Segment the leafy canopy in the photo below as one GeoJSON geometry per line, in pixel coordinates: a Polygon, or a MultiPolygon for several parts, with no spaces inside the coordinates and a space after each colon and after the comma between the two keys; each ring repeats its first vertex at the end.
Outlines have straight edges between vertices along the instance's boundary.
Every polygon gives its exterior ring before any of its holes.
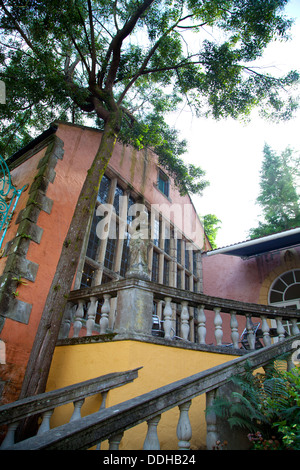
{"type": "Polygon", "coordinates": [[[184,163],[181,157],[186,149],[175,130],[167,127],[165,116],[187,103],[197,115],[211,115],[216,118],[249,116],[253,107],[259,107],[264,115],[278,119],[290,117],[296,105],[288,91],[298,82],[298,74],[294,70],[282,77],[275,77],[255,67],[255,60],[261,56],[265,47],[273,40],[287,40],[291,21],[284,16],[283,10],[288,0],[63,0],[0,0],[0,79],[6,82],[7,104],[0,106],[0,153],[8,155],[56,119],[102,126],[114,117],[114,128],[120,139],[137,147],[152,146],[159,156],[159,162],[172,173],[181,191],[201,192],[207,184],[201,169],[184,163]]]}
{"type": "Polygon", "coordinates": [[[257,227],[250,230],[251,239],[266,235],[300,226],[300,204],[299,181],[300,173],[299,169],[300,159],[299,155],[291,149],[287,148],[279,155],[266,144],[264,148],[264,155],[260,178],[260,193],[257,199],[257,203],[261,207],[264,220],[257,227]]]}

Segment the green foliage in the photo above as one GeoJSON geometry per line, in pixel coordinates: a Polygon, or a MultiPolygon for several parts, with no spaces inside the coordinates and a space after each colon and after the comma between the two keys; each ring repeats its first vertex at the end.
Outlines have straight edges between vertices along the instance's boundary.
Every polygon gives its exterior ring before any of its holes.
{"type": "Polygon", "coordinates": [[[262,165],[260,183],[260,193],[257,199],[257,203],[261,206],[264,218],[264,222],[259,222],[259,226],[250,230],[250,237],[255,238],[296,227],[300,225],[300,194],[297,190],[300,175],[299,168],[300,158],[294,151],[289,148],[285,149],[280,155],[276,154],[267,144],[264,148],[264,157],[262,165]]]}
{"type": "Polygon", "coordinates": [[[221,397],[217,398],[211,408],[219,416],[227,419],[231,427],[237,427],[250,432],[248,436],[254,449],[266,449],[270,450],[289,449],[300,450],[300,367],[295,367],[290,371],[282,370],[280,361],[274,363],[272,367],[268,367],[265,374],[253,374],[250,368],[247,368],[245,374],[233,377],[232,382],[237,386],[239,391],[233,392],[230,398],[221,397]]]}
{"type": "Polygon", "coordinates": [[[220,221],[215,214],[207,214],[202,217],[200,217],[202,220],[205,232],[208,238],[211,245],[212,249],[217,249],[216,240],[217,233],[220,228],[221,219],[220,221]]]}
{"type": "Polygon", "coordinates": [[[293,71],[284,77],[274,77],[254,67],[254,62],[272,40],[286,40],[291,23],[282,13],[287,0],[223,0],[204,0],[200,2],[192,0],[120,0],[113,2],[106,0],[0,0],[0,28],[2,36],[0,47],[0,79],[6,83],[7,103],[0,106],[0,153],[6,156],[50,125],[53,120],[67,120],[75,123],[104,126],[109,119],[114,119],[116,132],[120,138],[140,148],[147,145],[155,149],[163,166],[173,175],[181,192],[201,193],[207,184],[201,168],[185,164],[181,157],[185,148],[175,131],[166,125],[165,116],[187,103],[197,115],[211,115],[216,118],[249,116],[253,107],[259,107],[265,116],[288,119],[297,105],[289,92],[298,81],[298,74],[293,71]],[[203,39],[199,34],[213,26],[223,41],[203,39]]]}

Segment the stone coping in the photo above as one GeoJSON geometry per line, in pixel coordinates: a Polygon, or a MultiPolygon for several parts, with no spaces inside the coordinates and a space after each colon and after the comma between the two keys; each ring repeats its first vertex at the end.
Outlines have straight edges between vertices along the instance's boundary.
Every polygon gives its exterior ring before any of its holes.
{"type": "Polygon", "coordinates": [[[131,341],[142,342],[150,344],[189,350],[207,352],[237,356],[241,356],[253,351],[238,350],[226,345],[219,346],[213,345],[204,345],[182,340],[167,340],[163,338],[148,335],[129,333],[121,333],[115,332],[105,334],[79,337],[77,338],[67,338],[58,340],[56,346],[67,346],[71,345],[103,343],[121,341],[131,341]]]}

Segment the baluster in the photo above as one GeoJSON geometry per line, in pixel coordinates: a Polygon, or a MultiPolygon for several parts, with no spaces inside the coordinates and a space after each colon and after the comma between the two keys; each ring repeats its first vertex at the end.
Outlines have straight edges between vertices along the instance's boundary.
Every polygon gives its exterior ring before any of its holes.
{"type": "Polygon", "coordinates": [[[148,429],[146,437],[144,442],[143,449],[144,450],[160,450],[160,444],[158,438],[157,431],[157,427],[159,422],[161,418],[161,415],[158,415],[153,418],[152,418],[147,421],[148,429]]]}
{"type": "Polygon", "coordinates": [[[104,302],[101,308],[100,330],[100,334],[105,334],[107,331],[108,326],[109,322],[110,306],[110,302],[111,296],[107,294],[106,294],[102,297],[104,297],[104,302]]]}
{"type": "MultiPolygon", "coordinates": [[[[108,391],[105,391],[101,393],[102,399],[101,404],[99,410],[99,411],[104,410],[106,407],[106,401],[108,393],[108,391]]],[[[101,442],[99,442],[96,446],[96,450],[101,450],[101,442]]],[[[112,436],[111,439],[112,439],[112,443],[115,443],[114,438],[114,436],[112,436]]],[[[116,440],[117,438],[118,435],[116,435],[116,440]]],[[[119,444],[120,440],[119,442],[118,440],[118,446],[119,444]]],[[[117,450],[118,450],[118,448],[114,449],[117,450]]],[[[122,437],[122,436],[121,436],[120,441],[122,437]]],[[[121,434],[123,435],[123,433],[121,434]]]]}
{"type": "Polygon", "coordinates": [[[238,326],[238,322],[236,317],[236,313],[235,311],[231,311],[230,313],[231,317],[230,323],[231,331],[231,338],[233,343],[233,347],[237,349],[238,349],[239,345],[239,339],[238,326]]]}
{"type": "Polygon", "coordinates": [[[187,341],[188,339],[190,327],[189,326],[189,317],[188,302],[186,301],[182,301],[181,303],[182,307],[181,312],[181,335],[183,339],[187,341]]]}
{"type": "Polygon", "coordinates": [[[102,395],[102,399],[101,404],[99,410],[100,411],[106,408],[106,401],[108,393],[108,391],[103,391],[101,395],[102,395]]]}
{"type": "Polygon", "coordinates": [[[163,325],[164,333],[164,338],[167,339],[171,339],[172,316],[172,312],[171,301],[172,301],[171,297],[165,297],[165,305],[163,315],[164,321],[163,325]]]}
{"type": "Polygon", "coordinates": [[[86,324],[87,336],[91,336],[92,334],[95,323],[95,319],[97,311],[98,300],[97,297],[90,297],[90,303],[87,314],[87,320],[86,324]]]}
{"type": "Polygon", "coordinates": [[[269,331],[270,331],[269,324],[268,324],[266,316],[262,316],[262,325],[263,339],[264,345],[267,347],[271,345],[271,339],[269,331]]]}
{"type": "Polygon", "coordinates": [[[50,430],[50,420],[53,413],[54,409],[46,411],[42,414],[42,422],[38,430],[37,435],[40,435],[50,430]]]}
{"type": "Polygon", "coordinates": [[[276,321],[277,321],[277,325],[278,341],[280,342],[284,340],[285,334],[285,330],[282,324],[282,318],[280,317],[278,317],[276,321]]]}
{"type": "Polygon", "coordinates": [[[124,432],[120,432],[120,433],[114,435],[109,438],[109,450],[119,450],[119,446],[123,436],[124,432]]]}
{"type": "Polygon", "coordinates": [[[246,316],[247,320],[246,320],[247,338],[247,339],[249,346],[249,348],[253,350],[255,349],[255,335],[253,331],[253,324],[251,320],[251,315],[249,314],[247,315],[246,316]]]}
{"type": "Polygon", "coordinates": [[[201,305],[199,310],[198,319],[198,332],[199,344],[206,344],[206,339],[205,341],[206,335],[206,317],[204,309],[205,305],[201,305]]]}
{"type": "Polygon", "coordinates": [[[177,436],[179,441],[178,444],[178,450],[190,450],[190,440],[192,436],[192,430],[189,418],[189,409],[191,405],[191,400],[179,405],[180,415],[177,427],[177,436]]]}
{"type": "Polygon", "coordinates": [[[74,410],[69,422],[71,422],[81,418],[81,409],[83,404],[85,400],[84,398],[73,402],[74,406],[74,410]]]}
{"type": "Polygon", "coordinates": [[[74,319],[73,330],[74,330],[73,337],[78,337],[79,335],[79,333],[82,327],[82,320],[84,316],[84,307],[85,301],[83,300],[79,300],[78,302],[78,306],[76,310],[74,319]]]}
{"type": "Polygon", "coordinates": [[[217,431],[217,418],[215,413],[212,409],[208,409],[213,405],[215,399],[216,393],[216,389],[214,389],[206,393],[206,417],[207,431],[206,442],[207,450],[212,450],[214,449],[219,438],[217,431]]]}
{"type": "Polygon", "coordinates": [[[222,329],[222,318],[220,314],[221,309],[219,308],[214,308],[215,315],[214,322],[215,328],[215,332],[216,344],[218,345],[222,345],[223,332],[222,329]]]}
{"type": "Polygon", "coordinates": [[[299,328],[297,324],[297,320],[296,318],[292,318],[291,320],[292,326],[291,331],[293,336],[298,335],[300,333],[299,328]]]}
{"type": "Polygon", "coordinates": [[[14,422],[8,425],[8,429],[5,437],[0,447],[1,449],[5,449],[15,444],[15,432],[19,424],[19,422],[14,422]]]}

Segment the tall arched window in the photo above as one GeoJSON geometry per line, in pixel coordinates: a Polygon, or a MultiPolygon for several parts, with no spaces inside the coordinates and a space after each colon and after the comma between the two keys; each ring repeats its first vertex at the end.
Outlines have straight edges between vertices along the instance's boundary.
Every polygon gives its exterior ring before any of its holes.
{"type": "MultiPolygon", "coordinates": [[[[300,269],[295,269],[286,272],[280,275],[273,283],[270,289],[269,294],[269,305],[289,307],[300,309],[300,269]]],[[[290,334],[290,324],[285,322],[284,326],[287,332],[290,334]]],[[[298,327],[300,324],[299,320],[298,327]]]]}

